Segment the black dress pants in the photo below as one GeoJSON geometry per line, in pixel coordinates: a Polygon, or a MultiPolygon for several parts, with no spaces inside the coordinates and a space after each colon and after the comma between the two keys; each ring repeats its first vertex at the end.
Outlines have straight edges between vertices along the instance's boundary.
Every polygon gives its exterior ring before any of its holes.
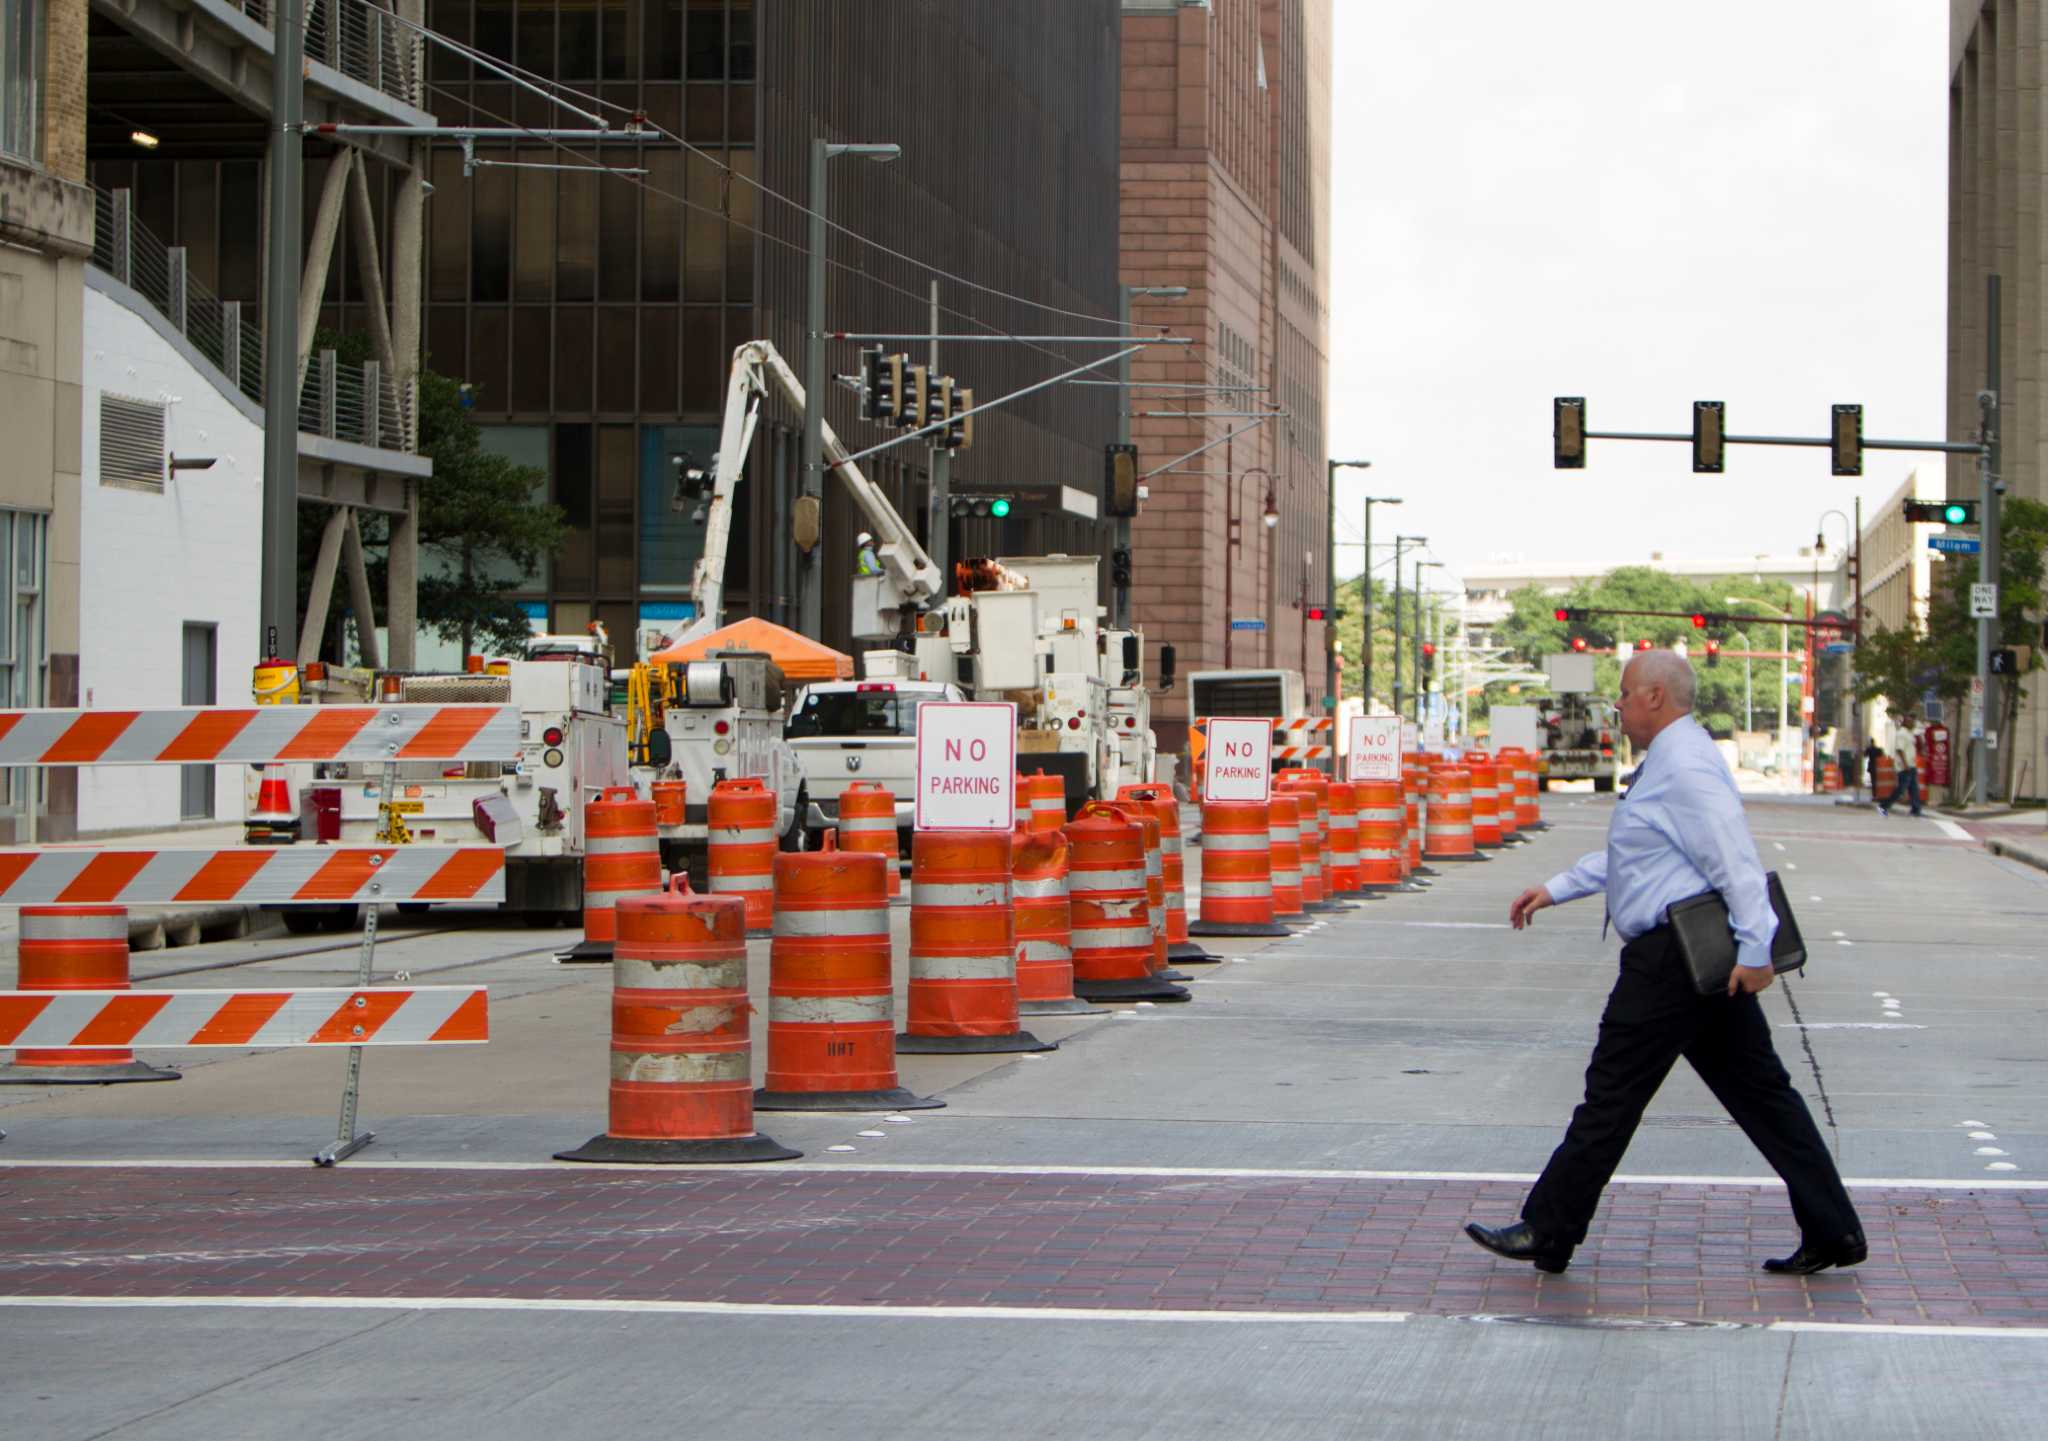
{"type": "Polygon", "coordinates": [[[1682,1054],[1785,1183],[1803,1237],[1825,1245],[1861,1231],[1859,1220],[1809,1110],[1776,1054],[1757,996],[1750,994],[1701,996],[1695,991],[1667,926],[1626,943],[1586,1075],[1585,1099],[1576,1109],[1566,1134],[1524,1204],[1521,1217],[1545,1238],[1575,1246],[1583,1242],[1602,1191],[1620,1162],[1647,1104],[1682,1054]]]}

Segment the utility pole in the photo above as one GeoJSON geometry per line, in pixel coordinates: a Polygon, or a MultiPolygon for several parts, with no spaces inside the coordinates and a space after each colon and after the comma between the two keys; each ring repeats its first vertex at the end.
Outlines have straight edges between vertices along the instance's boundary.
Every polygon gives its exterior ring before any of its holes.
{"type": "MultiPolygon", "coordinates": [[[[1402,600],[1402,553],[1406,538],[1397,534],[1394,544],[1394,581],[1392,597],[1393,627],[1393,668],[1391,691],[1393,711],[1397,717],[1403,714],[1402,703],[1402,653],[1403,623],[1402,600]]],[[[1368,562],[1368,578],[1371,569],[1368,562]]]]}
{"type": "MultiPolygon", "coordinates": [[[[1994,273],[1986,278],[1986,389],[1979,394],[1981,449],[1978,462],[1981,532],[1979,581],[1997,587],[2001,574],[2000,507],[2003,485],[2000,476],[2000,277],[1994,273]]],[[[2001,713],[1996,704],[1997,683],[1991,672],[1991,655],[1998,638],[1998,606],[1994,602],[1992,615],[1978,621],[1976,673],[1982,696],[1982,711],[1972,718],[1972,750],[1973,800],[1982,806],[1990,799],[1990,773],[1993,762],[1993,729],[2001,713]]]]}
{"type": "MultiPolygon", "coordinates": [[[[935,435],[930,451],[930,471],[927,551],[940,573],[942,592],[950,594],[949,578],[951,449],[944,443],[945,435],[941,432],[935,435]]],[[[928,355],[929,376],[939,376],[939,349],[940,317],[939,282],[935,279],[930,282],[930,321],[932,337],[928,355]]]]}
{"type": "Polygon", "coordinates": [[[274,50],[269,178],[269,219],[265,277],[265,331],[264,422],[259,645],[267,655],[295,655],[297,645],[298,295],[302,256],[302,194],[304,27],[302,0],[273,0],[274,50]]]}
{"type": "Polygon", "coordinates": [[[1845,668],[1844,687],[1850,699],[1854,721],[1853,741],[1860,777],[1865,736],[1864,706],[1856,699],[1854,686],[1857,655],[1863,641],[1864,624],[1863,535],[1861,524],[1861,501],[1859,495],[1854,502],[1854,539],[1851,553],[1854,570],[1854,590],[1852,635],[1854,643],[1845,668]]]}

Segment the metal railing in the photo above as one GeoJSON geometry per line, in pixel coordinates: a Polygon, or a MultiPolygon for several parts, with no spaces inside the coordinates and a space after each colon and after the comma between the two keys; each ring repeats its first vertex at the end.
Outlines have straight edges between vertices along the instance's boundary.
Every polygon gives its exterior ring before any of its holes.
{"type": "MultiPolygon", "coordinates": [[[[168,246],[135,220],[131,191],[95,188],[94,265],[135,290],[240,391],[259,406],[264,403],[264,337],[259,327],[260,308],[217,298],[190,279],[184,247],[168,246]]],[[[322,350],[311,359],[301,388],[298,415],[300,431],[406,453],[416,450],[416,386],[401,387],[375,361],[359,366],[341,363],[333,350],[322,350]]]]}
{"type": "MultiPolygon", "coordinates": [[[[422,53],[420,37],[399,24],[389,7],[372,0],[304,0],[305,58],[329,67],[387,95],[417,107],[421,98],[422,53]]],[[[227,0],[247,16],[267,29],[274,27],[272,0],[227,0]]]]}

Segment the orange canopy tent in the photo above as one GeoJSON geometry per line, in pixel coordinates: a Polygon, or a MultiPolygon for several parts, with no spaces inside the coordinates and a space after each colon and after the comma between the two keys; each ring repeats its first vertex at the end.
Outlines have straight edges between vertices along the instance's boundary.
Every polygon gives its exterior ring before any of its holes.
{"type": "Polygon", "coordinates": [[[664,665],[702,659],[716,650],[751,650],[767,653],[782,670],[786,680],[793,683],[854,678],[853,658],[788,629],[756,617],[747,617],[686,643],[658,652],[650,660],[664,665]]]}

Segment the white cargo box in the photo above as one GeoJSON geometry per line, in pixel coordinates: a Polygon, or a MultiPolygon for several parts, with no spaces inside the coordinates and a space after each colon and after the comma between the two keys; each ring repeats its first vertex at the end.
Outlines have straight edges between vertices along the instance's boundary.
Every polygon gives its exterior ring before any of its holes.
{"type": "Polygon", "coordinates": [[[1594,689],[1594,656],[1577,652],[1545,655],[1542,659],[1544,669],[1550,681],[1551,689],[1558,694],[1587,693],[1594,689]]]}

